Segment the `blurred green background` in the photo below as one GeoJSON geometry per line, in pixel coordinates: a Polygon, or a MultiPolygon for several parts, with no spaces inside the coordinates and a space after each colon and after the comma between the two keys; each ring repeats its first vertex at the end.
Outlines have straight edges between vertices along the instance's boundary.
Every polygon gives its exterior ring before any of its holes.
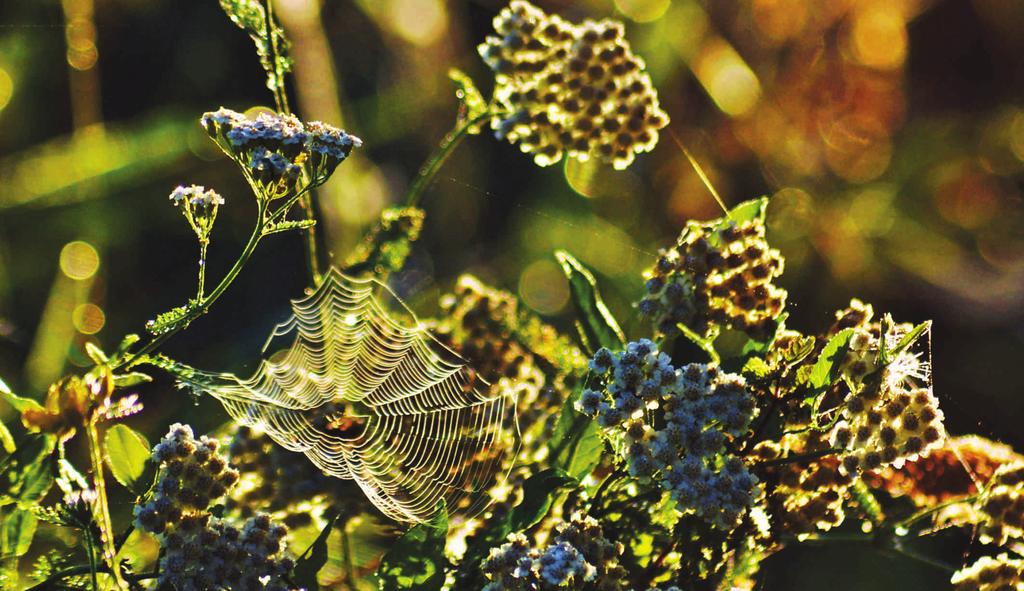
{"type": "MultiPolygon", "coordinates": [[[[571,161],[540,170],[526,154],[485,134],[468,138],[444,168],[425,198],[426,226],[405,270],[392,279],[396,291],[424,316],[432,315],[460,272],[470,272],[514,293],[555,325],[570,329],[567,287],[549,253],[564,247],[596,270],[610,305],[634,338],[646,334],[632,307],[642,289],[640,274],[689,219],[721,215],[680,149],[687,146],[729,204],[764,194],[772,196],[770,238],[786,257],[792,327],[815,333],[854,295],[906,322],[933,319],[934,381],[952,433],[976,432],[1024,448],[1024,402],[1018,373],[1024,350],[1024,3],[1001,0],[589,0],[581,3],[553,0],[536,3],[571,20],[622,18],[636,53],[644,57],[671,122],[655,150],[623,172],[571,161]]],[[[93,340],[109,348],[163,310],[182,304],[193,293],[197,246],[166,196],[178,183],[211,185],[226,197],[210,250],[209,277],[220,278],[248,235],[255,205],[242,179],[200,130],[198,115],[223,105],[238,110],[272,103],[250,40],[224,16],[215,0],[15,0],[0,3],[0,375],[21,393],[40,395],[51,380],[86,363],[83,344],[93,340]]],[[[328,249],[340,260],[382,208],[400,200],[421,163],[454,122],[457,103],[447,69],[464,69],[487,95],[493,80],[476,53],[503,2],[423,0],[277,0],[275,9],[293,43],[292,97],[301,117],[339,124],[366,142],[318,194],[328,249]]],[[[164,352],[198,367],[246,373],[254,367],[263,337],[288,314],[288,299],[301,295],[306,275],[301,238],[288,234],[264,242],[242,276],[210,313],[168,344],[164,352]]],[[[856,548],[786,552],[772,559],[765,589],[821,588],[933,588],[946,576],[856,548]]],[[[183,419],[203,431],[226,420],[221,409],[204,401],[199,407],[164,379],[140,390],[148,410],[129,422],[155,440],[168,423],[183,419]]]]}

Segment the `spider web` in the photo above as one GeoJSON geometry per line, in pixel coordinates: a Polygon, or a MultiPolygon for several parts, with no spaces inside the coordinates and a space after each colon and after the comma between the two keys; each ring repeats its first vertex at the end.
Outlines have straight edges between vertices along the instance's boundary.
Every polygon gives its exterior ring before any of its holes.
{"type": "Polygon", "coordinates": [[[430,518],[443,498],[450,511],[476,513],[490,500],[485,491],[497,481],[504,453],[514,453],[518,443],[516,423],[507,419],[515,404],[502,394],[484,395],[468,386],[466,363],[428,333],[394,294],[378,281],[351,278],[332,268],[314,294],[292,302],[293,316],[273,330],[263,351],[282,338],[291,339],[287,347],[264,359],[248,380],[220,373],[220,384],[202,388],[220,401],[236,422],[262,431],[286,449],[302,453],[322,471],[336,477],[355,480],[369,498],[386,516],[399,521],[418,522],[430,518]],[[411,327],[396,321],[374,293],[390,296],[412,321],[411,327]]]}

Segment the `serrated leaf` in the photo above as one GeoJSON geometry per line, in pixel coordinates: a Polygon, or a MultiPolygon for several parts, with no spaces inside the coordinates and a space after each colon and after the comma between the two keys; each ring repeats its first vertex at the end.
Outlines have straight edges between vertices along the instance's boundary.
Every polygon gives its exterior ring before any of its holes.
{"type": "Polygon", "coordinates": [[[56,458],[54,452],[57,440],[51,435],[34,435],[26,438],[10,457],[4,460],[3,468],[0,472],[0,504],[35,503],[42,499],[50,489],[57,471],[54,462],[56,458]]]}
{"type": "Polygon", "coordinates": [[[316,577],[328,560],[328,539],[339,517],[335,515],[328,522],[311,545],[307,549],[297,560],[293,571],[295,580],[301,588],[311,591],[318,591],[320,586],[316,577]]]}
{"type": "Polygon", "coordinates": [[[289,42],[276,22],[271,22],[270,31],[272,37],[268,38],[267,31],[266,13],[260,0],[220,0],[220,5],[232,22],[249,34],[256,47],[258,56],[267,76],[266,84],[268,89],[275,90],[279,85],[283,87],[283,76],[291,70],[292,62],[288,55],[289,42]],[[276,43],[277,51],[273,51],[276,43]],[[276,52],[277,60],[273,60],[276,52]]]}
{"type": "Polygon", "coordinates": [[[527,479],[523,486],[522,501],[514,507],[509,515],[507,533],[524,531],[540,522],[547,514],[552,504],[563,489],[578,485],[578,480],[559,468],[549,468],[533,475],[527,479]]]}
{"type": "Polygon", "coordinates": [[[415,589],[423,591],[435,591],[441,589],[445,580],[445,566],[447,562],[444,553],[448,527],[448,516],[443,501],[438,504],[437,514],[431,520],[414,526],[398,539],[391,548],[383,557],[377,572],[381,591],[394,591],[408,589],[415,589]]]}
{"type": "Polygon", "coordinates": [[[36,531],[37,525],[37,518],[30,510],[15,507],[4,509],[0,516],[0,556],[6,558],[19,557],[27,553],[36,531]]]}
{"type": "Polygon", "coordinates": [[[806,398],[812,398],[822,395],[839,377],[839,366],[848,348],[850,339],[855,331],[851,327],[839,332],[831,338],[823,349],[811,370],[808,380],[809,393],[806,398]]]}
{"type": "Polygon", "coordinates": [[[598,464],[604,449],[604,443],[600,436],[596,421],[577,411],[573,405],[579,397],[581,392],[579,389],[567,398],[548,443],[549,463],[554,467],[563,470],[572,477],[582,481],[598,464]]]}
{"type": "Polygon", "coordinates": [[[606,347],[613,350],[622,350],[625,346],[625,337],[617,322],[601,298],[593,274],[568,252],[559,249],[554,254],[568,280],[573,303],[579,317],[578,327],[581,332],[581,339],[591,355],[600,347],[606,347]]]}
{"type": "Polygon", "coordinates": [[[150,446],[145,437],[124,424],[117,424],[108,429],[104,437],[105,461],[114,477],[124,486],[136,494],[140,495],[146,492],[152,482],[154,470],[149,460],[151,455],[150,446]],[[147,482],[146,476],[148,472],[150,476],[147,482]]]}
{"type": "MultiPolygon", "coordinates": [[[[458,86],[457,95],[463,108],[459,111],[459,123],[476,120],[485,115],[488,110],[487,103],[473,81],[467,74],[456,68],[450,68],[447,75],[458,86]]],[[[472,133],[479,133],[479,125],[469,132],[472,133]]]]}
{"type": "Polygon", "coordinates": [[[152,335],[159,335],[186,326],[194,319],[193,314],[197,308],[197,303],[193,300],[186,305],[177,307],[160,314],[154,319],[147,322],[146,328],[152,335]]]}
{"type": "Polygon", "coordinates": [[[266,235],[294,230],[298,230],[307,229],[316,225],[316,220],[307,219],[305,220],[289,220],[276,223],[268,226],[264,229],[263,234],[266,235]]]}

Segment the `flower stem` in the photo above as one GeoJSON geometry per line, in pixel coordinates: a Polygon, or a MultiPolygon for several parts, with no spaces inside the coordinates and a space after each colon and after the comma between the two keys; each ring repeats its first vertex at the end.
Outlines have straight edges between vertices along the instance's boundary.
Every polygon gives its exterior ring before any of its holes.
{"type": "Polygon", "coordinates": [[[928,517],[941,510],[951,506],[963,503],[972,503],[977,500],[978,495],[955,498],[921,510],[907,518],[895,523],[894,528],[899,529],[905,529],[920,520],[928,517]]]}
{"type": "Polygon", "coordinates": [[[126,584],[121,575],[116,563],[116,550],[112,522],[110,517],[109,508],[105,484],[103,454],[102,447],[95,423],[89,422],[86,428],[90,451],[90,457],[93,473],[93,485],[97,494],[97,518],[104,561],[107,565],[114,580],[115,588],[120,589],[127,589],[126,584]]]}
{"type": "Polygon", "coordinates": [[[204,294],[205,279],[206,261],[206,257],[208,245],[208,241],[200,241],[200,251],[198,275],[197,301],[202,301],[204,294]]]}
{"type": "Polygon", "coordinates": [[[426,163],[420,170],[406,197],[406,207],[418,207],[424,193],[431,183],[439,170],[461,141],[480,123],[494,115],[488,111],[477,116],[467,120],[456,126],[442,141],[426,163]]]}
{"type": "Polygon", "coordinates": [[[757,463],[756,466],[760,468],[776,466],[815,460],[843,451],[839,449],[829,448],[830,449],[821,450],[804,454],[797,454],[757,463]]]}
{"type": "Polygon", "coordinates": [[[135,353],[124,358],[113,366],[114,370],[124,367],[130,367],[137,360],[141,359],[155,350],[170,338],[182,330],[193,320],[206,312],[236,278],[252,254],[263,235],[263,231],[267,223],[266,215],[267,205],[260,200],[257,220],[259,220],[255,225],[251,234],[239,257],[225,276],[218,284],[209,295],[203,297],[191,311],[186,319],[180,322],[173,328],[155,337],[135,353]]]}
{"type": "Polygon", "coordinates": [[[284,113],[290,113],[284,81],[284,72],[280,65],[279,51],[277,44],[277,36],[274,32],[273,9],[272,0],[264,0],[265,24],[265,32],[267,44],[271,51],[271,67],[273,70],[273,76],[274,86],[273,90],[276,106],[278,111],[284,113]]]}

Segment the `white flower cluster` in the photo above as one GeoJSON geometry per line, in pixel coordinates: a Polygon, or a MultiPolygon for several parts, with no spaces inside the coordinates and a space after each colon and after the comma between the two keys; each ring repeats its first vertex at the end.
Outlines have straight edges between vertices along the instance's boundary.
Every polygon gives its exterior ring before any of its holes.
{"type": "Polygon", "coordinates": [[[319,185],[326,181],[340,163],[347,158],[353,148],[361,146],[361,139],[317,120],[304,124],[292,114],[261,113],[253,119],[223,107],[216,111],[205,113],[199,121],[226,154],[236,161],[243,171],[260,189],[261,196],[267,199],[282,197],[295,189],[296,184],[305,166],[311,185],[319,185]]]}
{"type": "Polygon", "coordinates": [[[1005,553],[994,558],[986,556],[979,559],[971,565],[956,572],[951,579],[955,591],[1024,591],[1024,560],[1012,559],[1005,553]]]}
{"type": "Polygon", "coordinates": [[[188,222],[195,232],[201,243],[207,243],[214,224],[219,207],[225,203],[224,198],[214,190],[198,185],[185,186],[180,184],[170,195],[169,199],[175,207],[180,209],[188,222]]]}
{"type": "Polygon", "coordinates": [[[477,49],[496,75],[495,99],[507,112],[492,119],[497,138],[519,144],[523,152],[532,153],[536,164],[546,166],[560,161],[564,153],[581,160],[595,156],[619,169],[627,168],[637,153],[651,151],[658,141],[658,130],[668,124],[668,117],[661,109],[642,60],[632,54],[620,23],[608,20],[597,22],[588,20],[579,25],[568,23],[556,15],[548,15],[527,1],[514,0],[494,18],[495,36],[491,36],[477,49]]]}
{"type": "Polygon", "coordinates": [[[160,465],[162,474],[151,499],[135,508],[136,525],[141,529],[158,535],[162,548],[158,585],[183,591],[258,590],[288,591],[291,587],[285,582],[295,563],[284,555],[284,539],[289,531],[285,526],[272,524],[269,515],[258,514],[248,519],[240,530],[225,520],[211,516],[209,507],[237,482],[239,476],[218,453],[218,441],[205,437],[196,440],[190,427],[176,423],[152,451],[152,459],[160,465]]]}
{"type": "Polygon", "coordinates": [[[783,273],[784,261],[778,250],[770,248],[766,240],[764,223],[758,219],[739,224],[717,220],[706,224],[691,223],[681,234],[675,246],[661,251],[658,261],[647,273],[646,296],[637,304],[641,313],[650,318],[659,333],[670,336],[679,334],[678,324],[683,324],[700,335],[705,335],[715,326],[740,330],[758,340],[765,340],[774,334],[788,293],[772,281],[783,273]]]}
{"type": "Polygon", "coordinates": [[[606,539],[602,529],[595,519],[575,513],[570,520],[557,525],[552,543],[543,549],[531,547],[526,536],[520,533],[510,535],[506,544],[492,549],[489,556],[482,564],[483,571],[490,581],[483,591],[497,591],[528,590],[545,591],[559,589],[591,589],[605,591],[624,591],[627,587],[624,570],[618,563],[618,557],[623,551],[623,547],[606,539]]]}
{"type": "Polygon", "coordinates": [[[1010,540],[1024,541],[1024,463],[1016,462],[1000,466],[993,475],[977,503],[978,512],[984,517],[979,529],[979,537],[986,543],[990,541],[1003,546],[1010,540]]]}
{"type": "Polygon", "coordinates": [[[761,494],[757,479],[743,462],[726,451],[726,443],[746,434],[757,409],[742,376],[720,372],[715,366],[690,364],[681,369],[674,368],[667,354],[660,353],[653,342],[643,339],[629,344],[624,352],[614,353],[606,349],[599,350],[591,361],[591,370],[603,379],[603,389],[585,389],[576,405],[579,412],[596,417],[601,426],[624,438],[630,474],[645,480],[657,481],[669,492],[682,511],[692,511],[707,521],[725,528],[730,528],[761,494]]]}

